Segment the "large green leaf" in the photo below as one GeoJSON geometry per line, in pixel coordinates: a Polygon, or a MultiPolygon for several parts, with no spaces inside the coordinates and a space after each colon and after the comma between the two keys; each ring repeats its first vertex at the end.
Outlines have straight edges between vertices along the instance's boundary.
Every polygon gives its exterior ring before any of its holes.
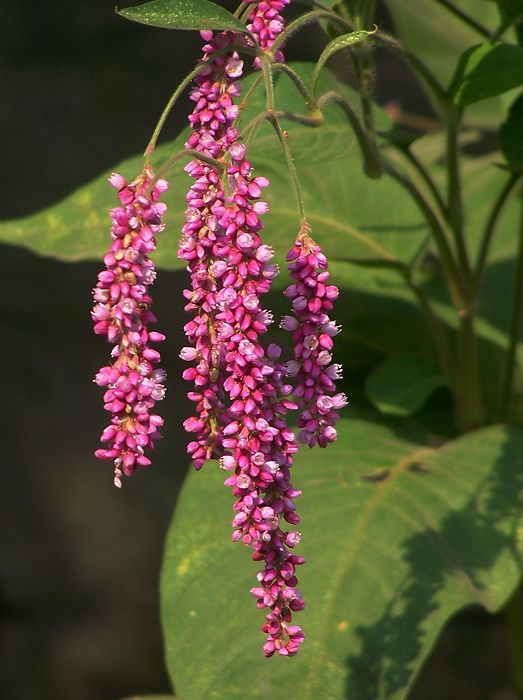
{"type": "Polygon", "coordinates": [[[475,602],[493,613],[502,607],[521,578],[523,550],[523,433],[515,428],[495,427],[481,430],[436,449],[428,444],[425,435],[390,424],[354,418],[341,423],[340,437],[327,454],[306,451],[297,456],[293,482],[304,492],[298,503],[303,537],[299,552],[308,559],[300,574],[308,609],[298,615],[308,637],[296,659],[262,658],[260,625],[262,617],[248,592],[258,568],[242,545],[230,543],[231,496],[222,485],[223,473],[212,462],[200,473],[188,476],[167,539],[162,577],[162,617],[166,644],[168,669],[180,700],[284,698],[293,696],[302,700],[397,700],[404,697],[447,619],[463,607],[475,602]]]}
{"type": "Polygon", "coordinates": [[[246,32],[245,26],[231,13],[221,6],[207,0],[153,0],[142,5],[117,10],[118,14],[127,19],[143,24],[166,29],[196,30],[213,29],[228,29],[246,32]]]}
{"type": "Polygon", "coordinates": [[[466,50],[460,58],[449,90],[455,103],[461,106],[466,106],[478,101],[499,95],[523,84],[523,47],[500,42],[495,44],[489,43],[484,43],[466,50]]]}
{"type": "MultiPolygon", "coordinates": [[[[404,264],[410,260],[427,234],[419,212],[395,182],[385,177],[371,186],[361,171],[361,160],[353,135],[341,110],[331,105],[326,111],[326,125],[316,129],[293,123],[288,124],[290,146],[295,154],[314,234],[327,251],[339,259],[369,261],[391,266],[404,264]]],[[[0,223],[0,241],[23,245],[38,253],[66,260],[77,260],[100,257],[108,243],[108,209],[116,204],[114,190],[107,186],[107,173],[53,207],[23,220],[0,223]]],[[[251,158],[259,173],[268,174],[273,182],[266,194],[272,211],[266,218],[266,238],[282,257],[297,233],[299,221],[289,177],[276,137],[267,123],[261,130],[251,150],[251,158]]],[[[179,163],[169,176],[171,187],[165,199],[169,207],[166,232],[162,234],[156,259],[160,267],[182,267],[177,257],[177,245],[185,207],[184,194],[190,182],[179,163]]],[[[282,75],[276,86],[276,105],[284,111],[303,111],[303,102],[295,88],[282,75]]],[[[169,155],[183,148],[186,135],[182,134],[176,141],[159,148],[154,156],[157,164],[165,162],[169,155]]],[[[142,166],[142,159],[136,156],[115,167],[127,177],[133,177],[142,166]]],[[[263,92],[260,88],[245,115],[245,123],[265,108],[263,92]]],[[[298,66],[305,80],[309,81],[313,67],[307,64],[298,66]]],[[[321,89],[332,86],[334,79],[324,74],[320,82],[321,89]]],[[[386,128],[388,123],[382,112],[377,116],[381,127],[386,128]]],[[[354,94],[347,88],[339,87],[354,101],[354,94]]]]}

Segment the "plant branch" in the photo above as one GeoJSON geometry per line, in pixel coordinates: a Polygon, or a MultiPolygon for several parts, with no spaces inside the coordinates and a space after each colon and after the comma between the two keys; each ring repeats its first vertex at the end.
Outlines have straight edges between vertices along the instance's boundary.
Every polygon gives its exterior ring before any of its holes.
{"type": "Polygon", "coordinates": [[[414,281],[412,270],[407,270],[404,275],[407,284],[417,298],[432,336],[436,350],[440,367],[444,374],[448,377],[452,377],[453,373],[452,356],[448,335],[441,321],[436,315],[432,306],[430,299],[423,288],[414,281]]]}
{"type": "Polygon", "coordinates": [[[409,147],[401,145],[394,144],[401,154],[402,153],[407,160],[413,167],[427,186],[431,193],[438,207],[443,218],[447,219],[447,207],[440,190],[424,165],[411,150],[409,147]]]}
{"type": "Polygon", "coordinates": [[[284,73],[292,80],[303,97],[308,108],[312,110],[314,108],[314,104],[312,96],[306,85],[298,73],[285,63],[273,63],[271,67],[273,71],[280,71],[284,73]]]}
{"type": "Polygon", "coordinates": [[[432,234],[435,243],[444,269],[452,301],[459,310],[469,305],[468,293],[455,260],[445,232],[438,218],[420,190],[416,186],[412,180],[400,172],[390,163],[386,162],[384,166],[385,172],[398,182],[410,195],[417,205],[424,217],[432,234]]]}
{"type": "Polygon", "coordinates": [[[351,125],[360,147],[364,162],[364,171],[367,176],[371,178],[375,178],[380,177],[383,171],[383,166],[375,144],[369,138],[356,113],[346,98],[337,92],[331,91],[322,95],[318,101],[318,107],[321,111],[328,103],[333,102],[343,109],[351,125]]]}
{"type": "Polygon", "coordinates": [[[329,19],[333,22],[342,25],[344,29],[351,31],[352,27],[347,21],[332,11],[323,9],[313,10],[299,17],[295,20],[289,23],[285,30],[277,37],[271,47],[270,52],[272,54],[293,34],[309,24],[321,19],[329,19]]]}
{"type": "Polygon", "coordinates": [[[448,190],[447,197],[447,209],[448,221],[453,234],[460,266],[466,280],[471,280],[471,267],[464,234],[464,215],[463,210],[461,180],[459,165],[458,134],[461,114],[452,109],[445,121],[446,122],[447,186],[448,190]]]}
{"type": "Polygon", "coordinates": [[[482,36],[488,39],[492,38],[491,32],[480,23],[472,17],[468,15],[448,0],[434,0],[439,4],[449,11],[482,36]]]}
{"type": "Polygon", "coordinates": [[[509,419],[512,399],[517,350],[520,332],[521,319],[523,308],[523,193],[520,193],[521,201],[521,208],[516,269],[512,302],[511,307],[511,316],[509,330],[509,346],[507,355],[504,380],[501,401],[501,420],[506,421],[509,419]]]}
{"type": "Polygon", "coordinates": [[[480,248],[473,276],[475,289],[479,288],[485,269],[491,244],[499,217],[513,189],[520,177],[520,173],[512,173],[499,193],[495,201],[492,209],[486,223],[483,234],[480,248]]]}

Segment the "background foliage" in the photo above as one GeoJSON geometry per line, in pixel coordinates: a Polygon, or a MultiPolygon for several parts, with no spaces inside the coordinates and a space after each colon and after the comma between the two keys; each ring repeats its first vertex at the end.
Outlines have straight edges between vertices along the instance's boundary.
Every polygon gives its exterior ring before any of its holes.
{"type": "MultiPolygon", "coordinates": [[[[391,177],[371,183],[362,172],[356,142],[342,113],[330,107],[324,127],[314,130],[294,124],[288,126],[315,235],[333,260],[332,271],[343,291],[337,319],[345,326],[338,358],[347,366],[346,388],[356,408],[349,409],[339,441],[325,460],[303,453],[296,464],[297,483],[303,490],[303,551],[308,560],[302,581],[307,600],[308,647],[291,666],[278,659],[270,667],[258,654],[257,613],[248,594],[253,572],[242,549],[228,542],[228,496],[220,486],[221,476],[211,463],[203,474],[191,474],[185,484],[168,538],[162,588],[168,668],[180,698],[260,697],[268,692],[297,692],[300,697],[405,698],[445,622],[465,605],[477,604],[494,613],[504,605],[521,578],[521,430],[496,425],[443,444],[458,433],[450,417],[450,397],[419,307],[417,290],[407,283],[415,264],[421,289],[431,299],[444,326],[454,335],[459,320],[447,296],[421,212],[391,177]],[[246,669],[259,675],[261,684],[245,687],[246,669]]],[[[380,9],[385,27],[395,28],[405,45],[429,63],[460,105],[469,105],[461,144],[468,241],[476,254],[492,194],[503,186],[507,174],[496,165],[504,158],[513,165],[522,162],[514,129],[520,114],[521,55],[519,45],[501,51],[478,45],[478,33],[450,21],[444,8],[432,0],[423,0],[415,10],[390,0],[380,9]],[[503,121],[499,152],[492,132],[503,121]]],[[[0,223],[0,240],[64,261],[78,261],[100,257],[106,246],[107,210],[114,202],[104,174],[58,203],[29,217],[0,223]]],[[[498,407],[516,246],[516,201],[504,210],[477,309],[484,398],[491,421],[498,407]]],[[[258,171],[272,178],[266,236],[281,258],[296,230],[296,215],[275,137],[262,130],[252,152],[258,171]]],[[[176,250],[186,184],[183,173],[171,174],[168,228],[156,259],[163,269],[179,268],[176,250]]],[[[437,131],[418,134],[412,150],[442,185],[444,137],[437,131]]],[[[498,8],[487,0],[459,4],[485,25],[497,24],[498,8]]],[[[276,87],[279,108],[300,111],[298,96],[281,75],[276,87]]],[[[383,143],[397,140],[400,131],[388,108],[377,119],[383,143]]],[[[425,109],[422,88],[409,73],[401,73],[420,107],[425,109]]],[[[323,78],[325,87],[335,84],[354,102],[357,95],[332,76],[323,78]]],[[[183,136],[157,150],[158,163],[183,142],[183,136]]],[[[523,419],[521,376],[517,375],[516,423],[523,419]]],[[[118,167],[132,177],[142,160],[138,155],[118,167]]],[[[377,52],[378,69],[391,70],[391,54],[377,52]]],[[[300,62],[295,67],[308,79],[312,64],[300,62]]],[[[254,114],[264,98],[261,90],[250,110],[254,114]]],[[[285,306],[275,290],[274,304],[281,312],[285,306]]],[[[338,77],[345,65],[341,58],[335,66],[338,77]]],[[[167,450],[159,455],[171,469],[167,450]]],[[[434,119],[434,113],[426,106],[426,119],[434,119]]],[[[42,268],[32,263],[33,276],[42,268]]],[[[181,397],[181,386],[170,391],[181,397]]]]}

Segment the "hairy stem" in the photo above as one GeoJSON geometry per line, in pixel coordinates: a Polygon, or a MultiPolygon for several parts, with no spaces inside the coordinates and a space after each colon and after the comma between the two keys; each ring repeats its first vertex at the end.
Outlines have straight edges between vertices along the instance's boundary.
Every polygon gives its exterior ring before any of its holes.
{"type": "Polygon", "coordinates": [[[318,9],[302,15],[295,20],[289,23],[285,30],[277,37],[271,47],[270,51],[272,54],[292,35],[306,26],[321,19],[330,19],[333,23],[340,24],[346,31],[351,31],[352,27],[348,22],[338,15],[330,10],[318,9]]]}
{"type": "Polygon", "coordinates": [[[309,109],[314,109],[314,102],[311,93],[302,79],[292,68],[285,63],[272,63],[272,71],[280,71],[284,73],[292,80],[303,97],[306,104],[309,109]]]}
{"type": "Polygon", "coordinates": [[[520,333],[521,319],[523,307],[523,192],[521,198],[522,203],[519,229],[517,261],[511,309],[511,315],[509,331],[509,346],[506,361],[505,373],[501,401],[501,407],[500,416],[502,421],[506,421],[510,418],[516,362],[517,349],[520,333]]]}

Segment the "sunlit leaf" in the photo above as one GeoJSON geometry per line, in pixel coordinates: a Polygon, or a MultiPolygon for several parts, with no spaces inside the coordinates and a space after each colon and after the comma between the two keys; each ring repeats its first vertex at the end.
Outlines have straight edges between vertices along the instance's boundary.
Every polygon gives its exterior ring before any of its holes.
{"type": "Polygon", "coordinates": [[[302,651],[293,659],[264,659],[260,649],[263,637],[259,630],[263,616],[248,593],[258,568],[242,545],[230,542],[231,495],[223,485],[223,474],[212,461],[200,473],[192,473],[186,482],[167,539],[162,579],[162,616],[169,672],[179,695],[186,700],[202,700],[215,697],[231,700],[255,700],[267,697],[342,700],[403,700],[447,619],[465,606],[475,602],[491,612],[499,611],[517,585],[522,572],[523,542],[523,433],[515,428],[493,427],[472,433],[436,450],[422,433],[403,429],[396,423],[379,423],[370,415],[367,420],[349,416],[341,425],[339,440],[327,452],[305,451],[296,458],[293,483],[304,492],[298,502],[303,538],[299,551],[308,560],[299,573],[308,609],[296,616],[308,635],[302,651]]]}
{"type": "Polygon", "coordinates": [[[153,0],[142,5],[117,10],[118,14],[127,19],[143,24],[166,29],[196,30],[213,29],[228,29],[246,32],[245,26],[231,13],[221,6],[207,0],[153,0]]]}
{"type": "Polygon", "coordinates": [[[523,47],[501,42],[496,44],[485,43],[466,50],[461,56],[449,89],[455,103],[461,106],[466,106],[485,99],[499,95],[523,84],[523,47]]]}

